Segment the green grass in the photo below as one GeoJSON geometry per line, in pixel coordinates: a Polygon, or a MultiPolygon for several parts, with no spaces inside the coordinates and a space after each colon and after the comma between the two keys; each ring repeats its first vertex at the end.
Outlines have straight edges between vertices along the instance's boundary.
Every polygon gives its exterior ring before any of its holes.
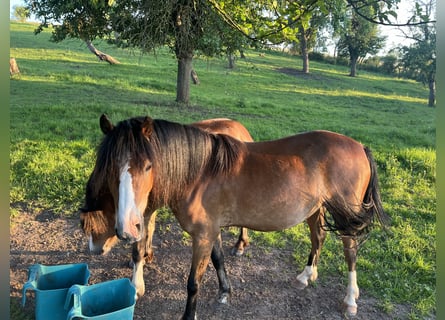
{"type": "MultiPolygon", "coordinates": [[[[11,78],[10,115],[11,120],[10,179],[11,214],[20,214],[23,209],[32,210],[39,208],[63,215],[73,214],[81,203],[84,185],[94,163],[94,150],[101,137],[98,121],[101,113],[106,112],[114,122],[133,116],[147,114],[151,116],[185,123],[213,117],[231,117],[244,123],[256,141],[273,139],[307,130],[326,129],[346,134],[371,147],[378,164],[384,206],[393,221],[390,236],[376,228],[360,250],[358,259],[359,287],[379,299],[383,311],[390,313],[396,303],[411,305],[410,319],[421,319],[435,314],[435,254],[436,183],[435,110],[427,107],[428,89],[416,82],[360,71],[357,78],[348,78],[348,68],[312,62],[310,75],[288,75],[278,71],[282,68],[302,69],[300,58],[266,50],[265,56],[253,51],[247,52],[247,59],[237,60],[237,69],[228,70],[226,60],[197,57],[193,63],[202,84],[191,87],[191,102],[188,107],[174,104],[177,66],[173,55],[166,49],[160,49],[155,56],[113,48],[102,42],[95,43],[99,49],[117,58],[122,64],[111,66],[96,59],[79,40],[71,39],[58,44],[49,42],[49,32],[34,36],[32,24],[11,23],[11,56],[17,59],[22,74],[11,78]]],[[[268,233],[251,232],[254,244],[267,247],[293,245],[296,264],[302,267],[306,261],[310,245],[307,227],[302,224],[285,231],[268,233]]],[[[346,270],[340,241],[332,235],[327,238],[320,262],[320,277],[346,275],[346,270]]]]}

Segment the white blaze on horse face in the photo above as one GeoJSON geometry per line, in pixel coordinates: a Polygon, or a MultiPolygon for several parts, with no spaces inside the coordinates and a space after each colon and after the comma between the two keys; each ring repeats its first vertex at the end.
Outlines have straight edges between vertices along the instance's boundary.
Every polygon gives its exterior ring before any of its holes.
{"type": "Polygon", "coordinates": [[[139,241],[141,237],[140,232],[136,226],[136,224],[143,225],[142,217],[135,203],[135,196],[132,181],[132,177],[129,171],[130,168],[127,162],[121,170],[119,186],[118,212],[116,222],[116,227],[120,235],[125,236],[131,236],[135,241],[139,241]]]}

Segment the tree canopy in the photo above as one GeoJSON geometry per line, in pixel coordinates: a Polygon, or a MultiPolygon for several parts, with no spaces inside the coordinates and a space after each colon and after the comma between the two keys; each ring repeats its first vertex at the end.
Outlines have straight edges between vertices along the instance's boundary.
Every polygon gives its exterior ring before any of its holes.
{"type": "MultiPolygon", "coordinates": [[[[350,76],[356,76],[356,66],[359,58],[363,58],[368,54],[376,54],[383,46],[386,37],[379,36],[377,25],[370,22],[364,19],[353,10],[347,10],[343,12],[344,16],[340,19],[343,21],[339,26],[339,30],[338,31],[340,38],[338,46],[339,51],[339,55],[345,56],[349,56],[350,62],[350,76]]],[[[368,11],[372,16],[372,7],[368,7],[368,11]]]]}
{"type": "MultiPolygon", "coordinates": [[[[405,74],[409,77],[428,85],[430,92],[428,106],[435,106],[436,87],[435,83],[437,51],[436,50],[436,29],[435,24],[419,24],[409,28],[409,32],[405,32],[405,37],[413,41],[412,45],[407,45],[400,48],[400,52],[402,57],[401,64],[405,74]]],[[[423,3],[416,5],[415,9],[418,13],[419,20],[428,21],[435,11],[435,1],[431,0],[428,0],[423,3]]]]}
{"type": "Polygon", "coordinates": [[[308,35],[308,22],[317,13],[327,13],[341,3],[352,8],[357,15],[375,23],[388,24],[396,14],[397,3],[401,0],[301,0],[297,2],[288,0],[257,0],[253,1],[231,0],[152,0],[148,1],[132,0],[25,0],[27,7],[41,22],[36,30],[37,34],[52,23],[53,29],[52,40],[61,41],[68,37],[80,38],[88,44],[98,38],[105,39],[120,46],[139,48],[143,52],[151,51],[161,46],[168,46],[175,54],[178,61],[177,86],[177,101],[185,103],[189,102],[189,86],[193,55],[198,52],[210,56],[221,54],[230,54],[245,46],[281,42],[285,39],[298,38],[294,30],[299,30],[301,35],[308,35]]]}
{"type": "Polygon", "coordinates": [[[13,15],[18,21],[23,22],[24,22],[29,18],[30,14],[29,9],[25,8],[27,7],[16,5],[14,5],[13,8],[13,15]]]}

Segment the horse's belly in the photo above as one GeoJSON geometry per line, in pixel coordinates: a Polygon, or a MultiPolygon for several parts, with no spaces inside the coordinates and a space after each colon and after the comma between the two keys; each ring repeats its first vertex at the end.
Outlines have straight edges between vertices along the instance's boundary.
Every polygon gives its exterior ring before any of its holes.
{"type": "Polygon", "coordinates": [[[276,204],[272,206],[259,206],[255,205],[248,208],[245,207],[233,215],[236,217],[235,225],[246,227],[253,230],[264,231],[278,231],[292,227],[305,221],[314,211],[314,205],[304,206],[300,204],[288,204],[276,204]]]}

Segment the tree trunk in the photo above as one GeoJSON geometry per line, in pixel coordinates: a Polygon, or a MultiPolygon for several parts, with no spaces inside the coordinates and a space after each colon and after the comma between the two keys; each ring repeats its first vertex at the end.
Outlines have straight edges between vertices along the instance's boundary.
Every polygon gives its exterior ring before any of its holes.
{"type": "Polygon", "coordinates": [[[187,56],[178,58],[177,86],[177,92],[176,101],[180,103],[185,103],[186,105],[189,101],[190,95],[190,82],[192,67],[192,56],[187,56]]]}
{"type": "Polygon", "coordinates": [[[436,102],[436,90],[435,79],[430,79],[429,82],[429,101],[428,106],[430,107],[434,107],[436,102]]]}
{"type": "Polygon", "coordinates": [[[350,57],[350,61],[351,65],[350,68],[350,72],[349,76],[354,77],[356,77],[356,69],[358,58],[358,56],[352,55],[350,57]]]}
{"type": "Polygon", "coordinates": [[[235,56],[236,55],[228,53],[230,54],[227,54],[228,60],[228,68],[230,69],[234,69],[235,67],[235,56]]]}
{"type": "Polygon", "coordinates": [[[111,65],[116,64],[120,64],[120,62],[114,58],[96,49],[95,47],[90,40],[85,40],[85,42],[89,50],[98,57],[101,61],[105,61],[109,63],[111,65]]]}
{"type": "Polygon", "coordinates": [[[301,34],[300,39],[300,46],[302,57],[303,67],[302,72],[306,74],[310,73],[309,72],[309,56],[307,43],[307,39],[304,34],[301,34]]]}
{"type": "Polygon", "coordinates": [[[307,51],[302,53],[303,67],[302,72],[306,74],[309,74],[309,56],[307,51]]]}

